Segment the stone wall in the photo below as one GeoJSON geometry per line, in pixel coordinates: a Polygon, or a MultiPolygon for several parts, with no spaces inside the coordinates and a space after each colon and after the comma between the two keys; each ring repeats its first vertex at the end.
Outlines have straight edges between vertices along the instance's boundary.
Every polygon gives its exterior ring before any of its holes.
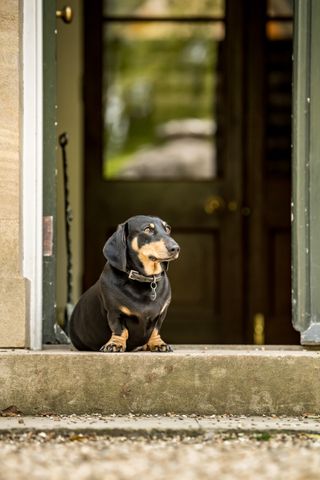
{"type": "Polygon", "coordinates": [[[20,33],[19,0],[0,1],[0,347],[24,347],[26,335],[25,314],[25,282],[21,275],[21,251],[20,176],[21,172],[20,159],[20,53],[20,33]]]}

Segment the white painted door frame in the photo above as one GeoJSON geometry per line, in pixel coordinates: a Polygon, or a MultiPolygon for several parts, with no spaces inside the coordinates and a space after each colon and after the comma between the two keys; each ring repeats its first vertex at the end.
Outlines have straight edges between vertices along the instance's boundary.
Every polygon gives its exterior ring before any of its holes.
{"type": "Polygon", "coordinates": [[[43,33],[42,0],[24,0],[21,4],[23,10],[22,33],[22,55],[21,59],[22,79],[22,103],[23,107],[22,124],[22,218],[22,240],[23,256],[22,269],[23,275],[29,282],[27,302],[27,315],[28,347],[33,350],[42,350],[42,248],[43,170],[43,33]]]}

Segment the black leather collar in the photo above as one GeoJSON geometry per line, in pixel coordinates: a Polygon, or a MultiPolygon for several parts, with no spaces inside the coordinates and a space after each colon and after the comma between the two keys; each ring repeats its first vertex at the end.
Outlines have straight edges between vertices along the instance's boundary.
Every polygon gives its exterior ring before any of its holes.
{"type": "Polygon", "coordinates": [[[130,279],[135,280],[140,282],[153,283],[159,282],[162,278],[163,276],[163,272],[157,275],[147,276],[144,275],[134,270],[130,270],[128,273],[129,280],[130,279]]]}

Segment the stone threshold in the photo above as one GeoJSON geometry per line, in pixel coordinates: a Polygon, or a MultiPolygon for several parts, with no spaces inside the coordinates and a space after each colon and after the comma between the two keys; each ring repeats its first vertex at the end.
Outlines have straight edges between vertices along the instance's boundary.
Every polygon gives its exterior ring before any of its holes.
{"type": "Polygon", "coordinates": [[[25,415],[54,414],[77,414],[126,415],[130,414],[147,415],[226,415],[246,415],[250,416],[273,415],[297,416],[304,415],[318,415],[320,411],[320,351],[296,346],[285,347],[265,346],[177,346],[172,354],[147,352],[115,354],[76,352],[69,348],[53,347],[38,352],[0,349],[0,376],[1,382],[0,411],[13,405],[25,415]]]}
{"type": "Polygon", "coordinates": [[[283,433],[307,433],[320,435],[320,417],[307,418],[291,417],[270,417],[222,416],[204,417],[196,416],[192,417],[184,415],[178,416],[173,415],[169,416],[104,416],[99,415],[67,416],[28,416],[0,417],[0,434],[20,434],[32,431],[32,432],[40,435],[44,433],[58,435],[98,435],[134,437],[174,436],[178,435],[195,437],[200,436],[210,437],[220,433],[240,433],[249,434],[266,433],[270,434],[283,433]]]}

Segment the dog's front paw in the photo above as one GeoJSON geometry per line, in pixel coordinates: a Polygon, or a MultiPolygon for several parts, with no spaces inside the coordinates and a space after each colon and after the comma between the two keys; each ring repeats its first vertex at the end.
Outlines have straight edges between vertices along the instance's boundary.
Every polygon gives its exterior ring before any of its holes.
{"type": "Polygon", "coordinates": [[[173,348],[169,345],[165,343],[161,343],[163,344],[152,345],[148,345],[148,350],[154,352],[173,352],[173,348]]]}
{"type": "Polygon", "coordinates": [[[147,348],[149,351],[156,352],[173,352],[173,351],[172,347],[164,342],[161,337],[157,329],[155,328],[152,332],[152,333],[147,343],[147,348]]]}
{"type": "Polygon", "coordinates": [[[118,345],[112,342],[108,342],[100,348],[100,351],[103,352],[109,352],[107,353],[114,352],[124,352],[126,348],[121,345],[118,345]]]}
{"type": "Polygon", "coordinates": [[[112,335],[108,342],[100,348],[100,351],[105,352],[124,352],[126,349],[126,341],[128,337],[128,330],[124,328],[121,335],[112,334],[112,335]]]}

